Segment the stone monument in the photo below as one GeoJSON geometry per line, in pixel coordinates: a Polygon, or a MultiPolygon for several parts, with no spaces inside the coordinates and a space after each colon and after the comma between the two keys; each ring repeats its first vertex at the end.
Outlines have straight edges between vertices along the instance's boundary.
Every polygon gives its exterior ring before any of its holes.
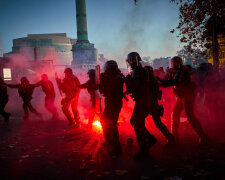
{"type": "Polygon", "coordinates": [[[98,49],[94,48],[94,44],[90,43],[88,39],[87,24],[86,9],[86,5],[85,0],[76,0],[76,10],[77,30],[77,42],[73,45],[72,49],[73,57],[72,65],[76,67],[77,68],[89,69],[93,69],[95,66],[97,59],[97,50],[98,49]]]}

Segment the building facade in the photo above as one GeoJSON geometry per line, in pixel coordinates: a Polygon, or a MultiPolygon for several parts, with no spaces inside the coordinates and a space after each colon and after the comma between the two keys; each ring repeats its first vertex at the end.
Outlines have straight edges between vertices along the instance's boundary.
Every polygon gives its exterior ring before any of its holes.
{"type": "MultiPolygon", "coordinates": [[[[220,34],[219,36],[218,34],[218,38],[219,52],[219,66],[221,67],[225,67],[225,35],[220,34]]],[[[212,51],[213,50],[209,49],[209,58],[208,62],[212,64],[213,64],[213,58],[212,51]]],[[[212,40],[210,38],[209,43],[212,44],[212,40]]]]}
{"type": "Polygon", "coordinates": [[[72,39],[68,37],[67,37],[66,33],[53,33],[49,34],[30,34],[26,37],[14,39],[13,42],[12,52],[4,54],[5,57],[9,57],[10,58],[17,54],[23,55],[23,58],[25,58],[25,60],[52,60],[55,66],[56,65],[71,65],[73,59],[72,52],[72,45],[76,43],[76,39],[72,39]]]}

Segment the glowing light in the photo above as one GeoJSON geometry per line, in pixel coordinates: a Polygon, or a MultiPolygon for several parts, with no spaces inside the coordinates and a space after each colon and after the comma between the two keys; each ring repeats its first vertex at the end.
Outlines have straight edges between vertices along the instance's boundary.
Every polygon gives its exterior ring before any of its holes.
{"type": "Polygon", "coordinates": [[[95,121],[94,123],[93,121],[93,126],[94,126],[99,129],[100,128],[102,128],[100,121],[95,121]]]}
{"type": "Polygon", "coordinates": [[[12,76],[11,78],[11,69],[9,68],[3,68],[3,72],[4,80],[11,80],[12,76]]]}

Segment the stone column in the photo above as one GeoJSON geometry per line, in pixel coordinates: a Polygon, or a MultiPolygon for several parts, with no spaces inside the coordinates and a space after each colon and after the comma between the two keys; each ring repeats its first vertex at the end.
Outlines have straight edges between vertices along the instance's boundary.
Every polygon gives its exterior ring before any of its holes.
{"type": "Polygon", "coordinates": [[[86,10],[86,5],[85,0],[76,0],[76,12],[77,28],[77,39],[78,43],[81,42],[87,42],[85,43],[89,42],[88,39],[87,25],[86,10]]]}
{"type": "Polygon", "coordinates": [[[76,0],[76,9],[77,29],[77,40],[76,44],[73,45],[72,50],[73,54],[73,58],[72,65],[74,65],[76,67],[83,67],[94,68],[94,66],[97,60],[97,50],[98,49],[94,48],[94,44],[90,43],[89,43],[88,39],[87,24],[86,9],[86,5],[85,0],[76,0]]]}

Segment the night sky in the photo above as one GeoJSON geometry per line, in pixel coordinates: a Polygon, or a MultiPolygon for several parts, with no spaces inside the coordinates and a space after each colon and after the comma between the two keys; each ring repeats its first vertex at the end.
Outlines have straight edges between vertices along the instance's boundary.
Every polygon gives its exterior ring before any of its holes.
{"type": "MultiPolygon", "coordinates": [[[[178,20],[178,7],[174,4],[169,2],[169,0],[139,0],[138,5],[134,5],[133,0],[86,0],[88,24],[88,34],[90,42],[94,43],[99,52],[105,54],[106,58],[122,61],[126,58],[126,54],[131,51],[138,51],[143,56],[149,56],[153,58],[158,57],[162,57],[173,56],[180,47],[179,42],[175,35],[170,33],[170,30],[177,26],[178,20]]],[[[38,33],[67,33],[67,37],[76,38],[76,19],[75,0],[0,0],[0,35],[3,52],[11,51],[12,43],[12,39],[16,38],[25,37],[29,34],[38,33]]]]}

